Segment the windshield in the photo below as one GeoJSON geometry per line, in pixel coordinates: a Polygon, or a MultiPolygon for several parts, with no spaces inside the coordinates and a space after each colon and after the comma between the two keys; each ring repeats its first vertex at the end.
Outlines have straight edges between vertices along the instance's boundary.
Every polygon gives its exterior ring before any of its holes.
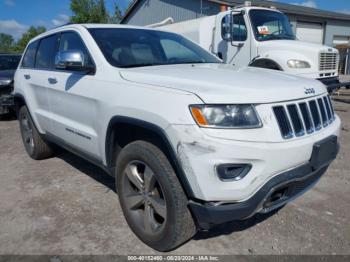
{"type": "Polygon", "coordinates": [[[284,14],[279,12],[266,10],[252,10],[249,12],[255,37],[258,41],[277,40],[285,39],[290,40],[295,40],[295,37],[288,19],[284,14]]]}
{"type": "Polygon", "coordinates": [[[16,70],[20,61],[21,57],[20,55],[0,55],[0,70],[16,70]]]}
{"type": "Polygon", "coordinates": [[[221,63],[221,61],[197,45],[179,35],[167,32],[139,29],[117,28],[94,28],[89,30],[108,62],[112,65],[118,67],[126,68],[147,66],[177,64],[202,63],[221,63]]]}

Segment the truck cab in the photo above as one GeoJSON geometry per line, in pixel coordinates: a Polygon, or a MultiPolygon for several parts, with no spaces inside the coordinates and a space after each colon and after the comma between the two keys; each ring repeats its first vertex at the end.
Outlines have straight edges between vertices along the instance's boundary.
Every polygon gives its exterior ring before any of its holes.
{"type": "Polygon", "coordinates": [[[323,45],[299,41],[295,36],[290,23],[286,15],[282,12],[272,7],[270,8],[251,6],[248,1],[245,5],[215,15],[194,20],[164,26],[161,28],[183,34],[213,53],[227,63],[242,66],[250,66],[283,71],[290,74],[320,80],[331,89],[339,88],[342,84],[339,83],[338,69],[339,59],[339,53],[337,49],[323,45]]]}

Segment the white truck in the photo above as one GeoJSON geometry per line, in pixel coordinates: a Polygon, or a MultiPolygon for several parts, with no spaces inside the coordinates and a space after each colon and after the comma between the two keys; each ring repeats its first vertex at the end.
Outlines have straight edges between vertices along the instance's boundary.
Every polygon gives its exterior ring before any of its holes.
{"type": "MultiPolygon", "coordinates": [[[[168,25],[156,24],[153,26],[160,26],[160,28],[181,34],[194,41],[207,50],[221,58],[224,62],[240,66],[249,66],[265,68],[283,71],[290,74],[319,80],[327,86],[329,91],[345,86],[350,85],[350,83],[340,83],[338,74],[339,56],[338,50],[334,48],[322,45],[298,41],[294,34],[290,23],[286,15],[272,7],[270,8],[251,6],[250,2],[246,2],[244,6],[237,7],[233,9],[215,15],[168,25]]],[[[167,19],[168,23],[172,19],[167,19]]]]}
{"type": "Polygon", "coordinates": [[[225,64],[216,57],[186,38],[174,33],[151,29],[117,25],[87,24],[76,24],[61,27],[48,31],[30,41],[15,75],[15,87],[14,94],[24,147],[31,158],[42,159],[52,156],[52,143],[61,146],[103,168],[108,174],[115,176],[117,191],[123,212],[130,227],[140,239],[153,248],[162,251],[171,250],[190,239],[199,229],[207,229],[216,224],[248,218],[257,213],[265,213],[281,207],[309,189],[320,179],[336,156],[339,148],[337,140],[341,123],[339,118],[334,112],[331,101],[323,84],[318,81],[287,75],[283,73],[259,68],[240,68],[225,64]]]}

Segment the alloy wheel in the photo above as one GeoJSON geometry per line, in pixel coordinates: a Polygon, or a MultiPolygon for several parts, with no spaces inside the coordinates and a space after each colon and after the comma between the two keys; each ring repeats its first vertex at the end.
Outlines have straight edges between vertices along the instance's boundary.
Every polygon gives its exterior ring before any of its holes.
{"type": "Polygon", "coordinates": [[[31,124],[27,116],[25,115],[23,115],[21,120],[22,130],[23,139],[26,146],[29,150],[31,153],[34,149],[34,142],[33,129],[31,124]]]}
{"type": "Polygon", "coordinates": [[[152,169],[146,164],[140,161],[133,161],[126,166],[123,182],[124,187],[122,196],[127,210],[131,218],[146,235],[154,235],[161,231],[166,222],[167,216],[167,207],[163,191],[152,169]]]}

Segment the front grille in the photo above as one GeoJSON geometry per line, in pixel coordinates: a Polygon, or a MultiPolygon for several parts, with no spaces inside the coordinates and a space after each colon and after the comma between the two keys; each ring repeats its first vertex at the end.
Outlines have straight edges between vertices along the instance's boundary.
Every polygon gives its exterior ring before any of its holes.
{"type": "Polygon", "coordinates": [[[290,104],[292,105],[287,105],[287,108],[289,113],[293,128],[294,132],[297,135],[295,136],[300,136],[304,135],[304,128],[296,105],[294,104],[290,104]]]}
{"type": "Polygon", "coordinates": [[[322,71],[336,70],[339,62],[339,56],[337,53],[329,52],[321,52],[319,56],[319,70],[322,71]]]}
{"type": "Polygon", "coordinates": [[[323,103],[323,99],[322,98],[318,98],[317,100],[321,114],[323,125],[324,127],[328,125],[328,116],[326,114],[325,108],[323,103]]]}
{"type": "Polygon", "coordinates": [[[314,128],[310,112],[308,106],[305,102],[299,104],[299,107],[304,121],[306,132],[309,134],[314,132],[314,128]]]}
{"type": "Polygon", "coordinates": [[[283,138],[288,139],[293,137],[293,134],[290,123],[285,110],[283,106],[278,106],[273,108],[276,118],[278,122],[281,133],[283,137],[283,138]]]}
{"type": "Polygon", "coordinates": [[[318,131],[333,122],[335,118],[334,114],[334,110],[329,96],[324,96],[324,97],[313,99],[299,103],[295,103],[291,104],[274,106],[273,109],[281,134],[284,139],[289,139],[295,136],[298,137],[318,131]]]}
{"type": "Polygon", "coordinates": [[[330,96],[328,96],[326,97],[328,101],[328,105],[330,106],[332,118],[334,121],[335,117],[334,108],[333,109],[332,102],[330,96]]]}

